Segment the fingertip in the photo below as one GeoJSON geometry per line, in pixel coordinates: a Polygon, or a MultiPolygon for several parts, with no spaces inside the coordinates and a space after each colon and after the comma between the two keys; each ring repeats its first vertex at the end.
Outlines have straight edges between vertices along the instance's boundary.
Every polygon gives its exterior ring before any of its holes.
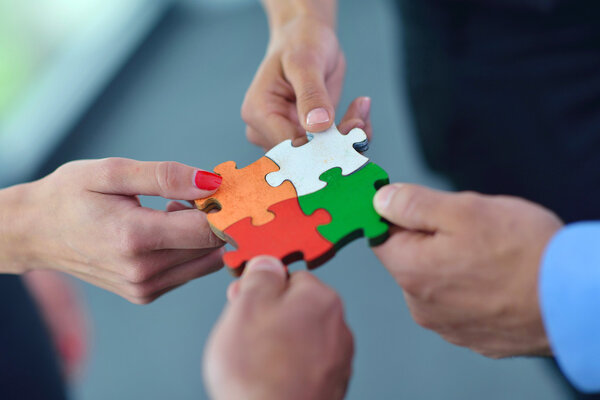
{"type": "Polygon", "coordinates": [[[226,293],[228,301],[231,302],[235,301],[239,293],[239,280],[236,280],[229,285],[226,293]]]}
{"type": "Polygon", "coordinates": [[[374,198],[373,202],[375,210],[380,214],[385,216],[389,213],[389,209],[393,198],[404,185],[396,183],[394,184],[386,185],[377,191],[374,198]]]}
{"type": "Polygon", "coordinates": [[[287,277],[286,276],[286,269],[284,264],[279,260],[273,257],[267,256],[260,256],[251,260],[246,266],[243,273],[242,278],[258,272],[266,272],[270,273],[275,274],[283,278],[287,277]]]}
{"type": "Polygon", "coordinates": [[[324,107],[317,107],[308,112],[306,118],[306,125],[307,131],[312,132],[321,132],[326,130],[330,128],[333,123],[334,119],[334,113],[324,107]]]}
{"type": "Polygon", "coordinates": [[[362,119],[366,121],[369,118],[370,114],[371,107],[372,101],[370,97],[366,96],[358,98],[358,105],[359,113],[362,119]]]}
{"type": "Polygon", "coordinates": [[[214,193],[220,186],[222,182],[223,178],[219,175],[215,173],[209,171],[201,170],[197,170],[194,174],[194,185],[199,189],[205,192],[214,193]]]}

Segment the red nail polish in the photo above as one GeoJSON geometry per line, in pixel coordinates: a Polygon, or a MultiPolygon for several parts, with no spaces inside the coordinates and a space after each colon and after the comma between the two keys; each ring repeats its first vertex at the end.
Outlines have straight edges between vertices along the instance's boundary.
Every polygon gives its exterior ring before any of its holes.
{"type": "Polygon", "coordinates": [[[216,189],[220,186],[222,181],[222,177],[216,174],[206,171],[197,171],[195,177],[194,181],[196,186],[200,189],[205,190],[211,190],[211,191],[216,189]]]}

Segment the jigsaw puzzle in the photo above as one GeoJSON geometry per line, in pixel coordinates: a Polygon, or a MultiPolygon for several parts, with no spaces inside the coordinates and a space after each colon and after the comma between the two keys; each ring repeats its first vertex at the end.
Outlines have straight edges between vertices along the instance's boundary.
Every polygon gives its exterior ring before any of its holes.
{"type": "Polygon", "coordinates": [[[225,230],[225,235],[238,250],[224,254],[224,262],[233,270],[235,275],[241,274],[243,265],[248,260],[260,255],[270,255],[282,260],[286,265],[295,261],[304,259],[310,269],[318,266],[333,256],[334,248],[333,243],[325,239],[317,230],[320,225],[328,224],[333,220],[328,212],[321,209],[317,210],[310,216],[305,215],[300,207],[297,197],[270,206],[269,210],[275,214],[275,218],[269,223],[259,226],[253,225],[249,217],[234,224],[225,230]]]}
{"type": "Polygon", "coordinates": [[[387,173],[360,153],[368,148],[366,133],[360,129],[354,129],[344,136],[334,126],[325,132],[309,134],[309,142],[299,147],[293,147],[290,140],[280,143],[255,162],[244,168],[238,169],[232,160],[219,165],[213,170],[224,178],[218,191],[208,198],[195,200],[199,209],[209,213],[207,218],[215,234],[233,245],[237,249],[224,254],[224,261],[235,275],[240,275],[247,261],[258,255],[269,255],[281,259],[285,265],[303,259],[309,268],[315,268],[327,261],[346,244],[364,235],[372,246],[383,243],[388,235],[389,225],[375,212],[372,202],[377,189],[389,182],[387,173]]]}
{"type": "Polygon", "coordinates": [[[251,217],[254,224],[259,225],[264,224],[272,220],[275,216],[267,210],[271,205],[288,199],[297,197],[295,189],[290,182],[286,182],[280,186],[274,187],[268,185],[264,178],[266,174],[276,171],[280,168],[270,158],[262,157],[243,169],[236,169],[236,162],[230,161],[221,164],[214,168],[214,172],[222,176],[223,180],[219,190],[209,198],[196,200],[195,203],[198,209],[209,213],[207,218],[213,230],[222,240],[226,240],[223,231],[236,222],[247,217],[251,217]],[[216,210],[220,212],[209,212],[216,210]]]}

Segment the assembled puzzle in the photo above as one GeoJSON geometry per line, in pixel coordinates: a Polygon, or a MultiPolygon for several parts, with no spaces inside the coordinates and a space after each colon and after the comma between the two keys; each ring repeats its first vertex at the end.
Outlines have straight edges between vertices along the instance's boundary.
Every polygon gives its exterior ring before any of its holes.
{"type": "Polygon", "coordinates": [[[237,170],[235,162],[229,161],[221,164],[213,170],[223,177],[222,185],[211,197],[195,200],[197,208],[208,213],[207,218],[214,233],[237,249],[224,254],[224,262],[236,276],[240,276],[247,261],[258,255],[269,255],[278,258],[285,264],[304,259],[309,269],[313,269],[324,263],[346,244],[364,235],[372,246],[383,243],[388,237],[389,224],[376,213],[372,203],[377,189],[390,182],[387,173],[360,153],[368,148],[368,140],[364,131],[357,128],[344,135],[334,126],[325,132],[308,135],[310,140],[302,146],[293,147],[290,139],[280,143],[255,162],[244,168],[237,170]]]}

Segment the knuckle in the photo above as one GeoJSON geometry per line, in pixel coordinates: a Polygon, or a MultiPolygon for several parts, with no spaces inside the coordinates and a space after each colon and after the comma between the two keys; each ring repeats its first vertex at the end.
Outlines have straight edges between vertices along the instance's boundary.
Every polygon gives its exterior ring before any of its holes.
{"type": "Polygon", "coordinates": [[[485,203],[481,194],[471,191],[465,191],[458,194],[465,213],[471,214],[472,213],[478,213],[484,211],[485,207],[485,203]]]}
{"type": "Polygon", "coordinates": [[[156,180],[159,190],[163,193],[168,193],[172,191],[176,186],[177,178],[177,174],[175,170],[177,166],[175,163],[166,161],[156,163],[155,172],[155,176],[156,180]]]}
{"type": "Polygon", "coordinates": [[[242,105],[241,110],[241,115],[242,119],[246,124],[250,124],[254,119],[255,114],[255,110],[254,103],[252,99],[249,94],[245,99],[242,105]]]}
{"type": "Polygon", "coordinates": [[[126,160],[122,158],[110,157],[98,161],[99,165],[99,171],[109,182],[113,182],[117,180],[121,179],[121,172],[126,164],[126,160]]]}
{"type": "Polygon", "coordinates": [[[146,250],[143,236],[140,233],[133,225],[128,225],[120,229],[119,235],[117,237],[118,242],[117,244],[117,248],[120,249],[121,254],[127,257],[135,256],[141,254],[146,250]]]}
{"type": "Polygon", "coordinates": [[[415,297],[419,297],[421,292],[422,286],[421,279],[418,278],[415,273],[403,271],[403,272],[396,273],[396,279],[398,283],[402,288],[406,292],[415,297]]]}
{"type": "Polygon", "coordinates": [[[257,131],[247,126],[246,131],[246,139],[251,143],[255,145],[259,146],[263,143],[262,142],[261,138],[257,131]]]}
{"type": "Polygon", "coordinates": [[[152,285],[148,283],[136,283],[128,285],[130,286],[128,291],[130,296],[135,298],[139,300],[143,300],[151,297],[155,292],[155,291],[152,285]]]}
{"type": "Polygon", "coordinates": [[[420,312],[413,312],[413,320],[420,326],[426,329],[435,331],[437,326],[434,321],[425,314],[420,312]]]}
{"type": "Polygon", "coordinates": [[[421,220],[422,215],[422,209],[421,205],[424,197],[422,188],[412,187],[408,187],[402,190],[404,190],[403,196],[400,200],[403,202],[399,204],[400,208],[400,215],[401,219],[406,220],[421,220]]]}
{"type": "Polygon", "coordinates": [[[297,46],[288,51],[284,52],[281,57],[283,65],[287,67],[288,70],[292,69],[299,72],[309,69],[313,69],[322,63],[322,56],[318,50],[311,46],[297,46]]]}
{"type": "Polygon", "coordinates": [[[126,297],[127,300],[134,304],[139,305],[146,305],[151,303],[154,299],[153,297],[126,297]]]}
{"type": "Polygon", "coordinates": [[[145,282],[151,278],[151,275],[148,270],[142,262],[137,263],[134,262],[125,272],[125,278],[129,283],[138,284],[145,282]]]}
{"type": "Polygon", "coordinates": [[[306,103],[313,104],[321,103],[323,100],[323,96],[321,88],[319,84],[313,81],[305,81],[302,86],[300,93],[298,94],[299,100],[300,100],[306,103]]]}

